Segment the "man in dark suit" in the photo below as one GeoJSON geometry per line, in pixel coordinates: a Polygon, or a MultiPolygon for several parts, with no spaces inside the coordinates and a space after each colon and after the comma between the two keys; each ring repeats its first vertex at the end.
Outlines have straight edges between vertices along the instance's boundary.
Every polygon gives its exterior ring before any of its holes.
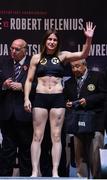
{"type": "MultiPolygon", "coordinates": [[[[92,167],[91,169],[92,175],[94,178],[100,178],[100,165],[99,152],[99,148],[102,148],[104,143],[104,116],[103,118],[104,110],[103,112],[104,106],[104,102],[106,93],[105,84],[103,77],[103,75],[101,72],[89,71],[87,67],[87,64],[85,59],[77,61],[76,61],[71,64],[73,76],[70,79],[65,82],[65,87],[64,91],[67,102],[67,108],[71,108],[71,114],[74,108],[76,112],[81,111],[81,110],[85,112],[90,111],[95,113],[95,115],[93,123],[95,123],[95,131],[91,133],[78,133],[74,135],[75,160],[76,162],[77,171],[77,175],[80,177],[89,177],[90,173],[89,169],[92,167]],[[76,103],[72,102],[76,101],[76,103]]],[[[73,119],[69,119],[70,122],[73,119]]],[[[66,124],[66,120],[65,118],[65,122],[66,124]]]]}
{"type": "MultiPolygon", "coordinates": [[[[1,130],[3,138],[0,159],[0,176],[12,176],[14,165],[16,160],[17,154],[18,152],[18,161],[20,172],[20,176],[30,176],[32,167],[31,166],[30,148],[31,144],[33,131],[32,126],[32,117],[31,113],[25,112],[24,107],[24,95],[23,91],[24,85],[26,78],[30,61],[30,57],[27,57],[26,53],[27,49],[27,43],[22,39],[17,39],[12,42],[10,49],[10,58],[2,59],[1,58],[0,67],[0,88],[2,92],[1,99],[0,115],[1,121],[1,130]],[[17,69],[15,66],[18,64],[17,69]]],[[[33,97],[31,94],[31,98],[33,97]]]]}

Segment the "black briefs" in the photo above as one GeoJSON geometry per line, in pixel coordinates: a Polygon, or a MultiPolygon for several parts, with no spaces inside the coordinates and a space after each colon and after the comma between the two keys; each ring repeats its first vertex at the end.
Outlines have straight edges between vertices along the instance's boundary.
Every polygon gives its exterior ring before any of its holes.
{"type": "Polygon", "coordinates": [[[33,108],[38,107],[44,108],[50,110],[52,108],[65,108],[65,101],[63,93],[51,94],[37,93],[36,92],[35,99],[33,104],[33,108]]]}

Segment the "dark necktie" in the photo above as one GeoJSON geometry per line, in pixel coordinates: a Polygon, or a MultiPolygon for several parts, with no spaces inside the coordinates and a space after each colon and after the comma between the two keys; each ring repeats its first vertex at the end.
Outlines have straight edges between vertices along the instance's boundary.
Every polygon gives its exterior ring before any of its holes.
{"type": "Polygon", "coordinates": [[[17,81],[17,79],[21,71],[21,66],[19,62],[16,62],[14,65],[14,73],[15,81],[17,81]]]}
{"type": "Polygon", "coordinates": [[[83,81],[82,83],[82,77],[78,78],[77,79],[77,86],[78,98],[79,96],[82,85],[83,81]]]}

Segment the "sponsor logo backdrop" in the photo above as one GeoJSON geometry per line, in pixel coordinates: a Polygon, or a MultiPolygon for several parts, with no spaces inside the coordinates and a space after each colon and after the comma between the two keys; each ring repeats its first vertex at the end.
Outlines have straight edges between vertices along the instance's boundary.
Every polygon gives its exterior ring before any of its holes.
{"type": "Polygon", "coordinates": [[[60,32],[61,39],[62,41],[62,45],[61,49],[64,50],[77,51],[81,49],[85,41],[85,38],[83,32],[83,28],[87,21],[93,21],[94,24],[96,24],[96,29],[91,48],[89,55],[87,59],[89,66],[97,70],[104,70],[107,64],[107,26],[106,17],[107,19],[106,11],[106,7],[104,3],[96,0],[93,2],[86,0],[81,1],[75,0],[56,0],[52,1],[48,0],[15,0],[8,1],[10,0],[5,0],[0,3],[0,56],[9,56],[9,51],[10,45],[13,40],[17,38],[24,38],[28,43],[28,54],[29,56],[40,51],[40,44],[45,31],[51,28],[54,28],[60,32]]]}

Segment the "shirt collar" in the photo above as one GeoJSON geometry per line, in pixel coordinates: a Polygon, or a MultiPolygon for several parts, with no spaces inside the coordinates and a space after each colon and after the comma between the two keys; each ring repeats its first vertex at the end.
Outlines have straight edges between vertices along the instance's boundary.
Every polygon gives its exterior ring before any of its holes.
{"type": "MultiPolygon", "coordinates": [[[[26,57],[26,55],[23,59],[18,62],[21,66],[24,64],[26,57]]],[[[16,63],[15,59],[14,61],[14,65],[16,63]]]]}
{"type": "Polygon", "coordinates": [[[87,67],[84,73],[81,77],[81,79],[86,79],[88,72],[88,70],[87,67]]]}

